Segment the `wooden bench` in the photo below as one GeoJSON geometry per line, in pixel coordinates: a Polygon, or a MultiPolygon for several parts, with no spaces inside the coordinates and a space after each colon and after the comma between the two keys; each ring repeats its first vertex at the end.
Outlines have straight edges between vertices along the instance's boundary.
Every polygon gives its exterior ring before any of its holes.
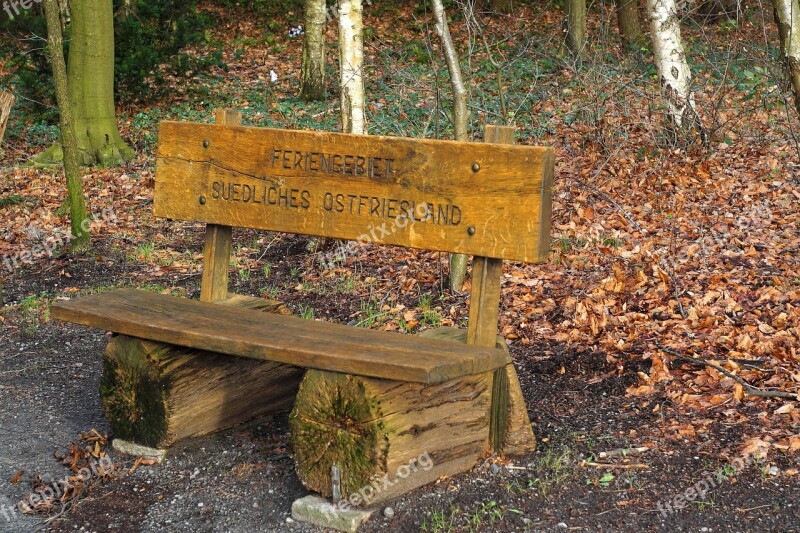
{"type": "Polygon", "coordinates": [[[443,476],[469,469],[486,449],[515,453],[531,450],[535,442],[514,368],[497,330],[503,259],[533,263],[547,258],[550,242],[551,190],[554,157],[552,148],[514,146],[512,128],[486,127],[486,143],[467,143],[241,127],[237,112],[217,112],[217,125],[169,122],[161,123],[153,213],[157,217],[207,223],[200,302],[128,288],[52,304],[51,313],[55,318],[150,341],[307,368],[290,417],[292,448],[302,482],[326,496],[339,488],[346,499],[378,475],[389,474],[424,451],[436,466],[406,478],[372,499],[379,501],[443,476]],[[442,329],[415,336],[377,331],[218,304],[229,300],[228,281],[232,226],[474,255],[468,330],[442,329]],[[333,465],[342,473],[340,482],[330,478],[333,465]]]}

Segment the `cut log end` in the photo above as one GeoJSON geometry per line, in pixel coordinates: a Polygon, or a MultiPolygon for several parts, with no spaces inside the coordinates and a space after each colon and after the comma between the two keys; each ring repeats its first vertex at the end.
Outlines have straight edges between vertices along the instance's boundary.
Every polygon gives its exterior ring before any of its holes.
{"type": "Polygon", "coordinates": [[[337,465],[341,474],[341,484],[342,494],[350,494],[365,486],[372,475],[385,473],[388,443],[384,433],[384,425],[381,419],[380,406],[372,399],[367,396],[364,380],[357,376],[314,370],[309,370],[306,375],[295,402],[295,407],[290,418],[291,444],[297,463],[302,470],[301,477],[308,487],[312,487],[325,497],[332,496],[331,465],[337,465]]]}
{"type": "Polygon", "coordinates": [[[155,358],[141,357],[148,351],[144,340],[123,336],[116,336],[107,346],[103,363],[103,373],[100,385],[100,395],[104,410],[116,437],[134,441],[144,445],[156,447],[167,436],[167,397],[169,389],[169,381],[166,376],[162,375],[154,361],[158,359],[159,353],[154,353],[155,358]]]}

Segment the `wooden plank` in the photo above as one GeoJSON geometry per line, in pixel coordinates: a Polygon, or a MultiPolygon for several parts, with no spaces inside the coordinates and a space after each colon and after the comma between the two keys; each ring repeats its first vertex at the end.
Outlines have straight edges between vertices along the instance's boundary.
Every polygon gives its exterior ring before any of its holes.
{"type": "Polygon", "coordinates": [[[293,317],[260,313],[229,306],[222,310],[218,304],[196,301],[131,289],[120,289],[111,292],[87,296],[77,300],[55,302],[51,307],[51,314],[54,318],[138,337],[216,352],[344,373],[404,381],[436,383],[457,377],[491,371],[506,364],[506,353],[493,347],[472,347],[458,343],[365,329],[324,322],[311,322],[293,317]]]}
{"type": "Polygon", "coordinates": [[[501,290],[502,260],[484,257],[473,257],[473,264],[467,340],[467,344],[482,346],[494,346],[497,331],[501,290]]]}
{"type": "MultiPolygon", "coordinates": [[[[213,301],[224,300],[228,295],[228,285],[229,281],[228,270],[232,240],[232,227],[223,225],[207,224],[204,250],[204,264],[201,285],[201,293],[200,300],[205,301],[213,301]]],[[[215,124],[220,125],[240,126],[242,122],[242,116],[240,112],[229,109],[215,109],[215,124]]]]}
{"type": "Polygon", "coordinates": [[[228,297],[228,285],[229,279],[228,270],[232,241],[232,228],[228,226],[207,224],[204,248],[203,268],[200,300],[208,302],[223,300],[228,297]]]}
{"type": "Polygon", "coordinates": [[[162,217],[380,243],[532,262],[544,260],[549,250],[550,206],[542,203],[549,201],[554,155],[552,148],[398,138],[169,122],[162,122],[158,154],[154,214],[162,217]]]}

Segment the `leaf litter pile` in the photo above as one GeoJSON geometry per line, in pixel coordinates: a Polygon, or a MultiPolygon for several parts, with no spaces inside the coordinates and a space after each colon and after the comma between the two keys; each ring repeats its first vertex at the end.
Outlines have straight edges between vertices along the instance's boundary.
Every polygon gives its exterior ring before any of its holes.
{"type": "MultiPolygon", "coordinates": [[[[97,430],[93,429],[86,433],[80,433],[78,442],[72,442],[67,452],[63,454],[54,453],[55,460],[67,467],[68,473],[60,479],[44,478],[39,474],[32,475],[30,493],[19,501],[18,507],[24,514],[39,514],[49,516],[46,522],[54,520],[70,509],[78,501],[87,496],[93,487],[132,473],[141,466],[149,466],[155,464],[155,460],[137,457],[129,468],[113,461],[107,450],[109,444],[108,435],[101,435],[97,430]]],[[[13,484],[20,482],[26,472],[21,470],[8,481],[13,484]]]]}
{"type": "MultiPolygon", "coordinates": [[[[585,69],[554,68],[535,82],[515,119],[521,143],[551,145],[557,149],[550,261],[540,265],[505,263],[500,330],[511,346],[563,346],[576,353],[587,351],[616,369],[601,379],[625,373],[634,359],[637,379],[625,392],[632,397],[665,399],[673,410],[660,426],[643,429],[665,437],[694,438],[715,418],[729,425],[751,423],[733,453],[768,458],[771,454],[800,455],[800,269],[797,261],[800,243],[800,153],[795,138],[800,127],[790,101],[781,101],[774,86],[721,85],[701,70],[696,80],[700,112],[713,128],[708,147],[684,147],[659,137],[658,81],[616,49],[618,64],[585,69]]],[[[233,260],[233,282],[258,294],[294,302],[312,302],[311,316],[408,334],[436,326],[464,326],[469,293],[453,294],[443,288],[446,255],[370,245],[344,255],[334,269],[304,252],[301,238],[266,233],[242,232],[233,260]]],[[[198,287],[203,228],[196,224],[162,221],[151,217],[154,156],[151,145],[124,169],[87,169],[83,182],[95,214],[113,208],[114,220],[96,222],[92,234],[101,247],[96,260],[110,267],[122,263],[134,283],[159,282],[164,290],[190,293],[198,287]]],[[[280,37],[281,52],[256,45],[238,55],[230,42],[222,49],[236,80],[203,79],[210,92],[237,101],[247,124],[286,127],[336,127],[336,98],[318,109],[295,101],[301,41],[280,37]],[[253,103],[253,88],[269,94],[266,105],[253,103]],[[268,87],[270,69],[279,73],[279,82],[268,87]]],[[[368,96],[373,133],[405,135],[419,131],[411,111],[433,112],[439,91],[426,90],[436,79],[432,72],[413,77],[418,96],[409,98],[407,80],[414,67],[392,52],[421,40],[422,30],[409,6],[396,13],[404,23],[388,27],[382,17],[366,12],[367,25],[381,30],[367,45],[371,63],[368,96]]],[[[65,186],[56,172],[38,169],[4,169],[0,184],[4,227],[0,228],[0,257],[17,254],[69,224],[59,212],[65,186]]],[[[528,12],[511,24],[499,19],[485,19],[487,34],[502,35],[507,26],[530,37],[534,31],[556,36],[560,15],[546,11],[528,12]]],[[[193,109],[192,120],[209,120],[215,104],[195,99],[184,87],[173,95],[172,114],[160,118],[185,119],[184,110],[193,109]]],[[[64,296],[86,289],[70,283],[63,262],[39,257],[37,267],[57,280],[64,296]]],[[[129,112],[121,120],[122,133],[141,149],[157,127],[133,127],[129,112]]],[[[217,35],[258,34],[258,25],[221,16],[217,35]]],[[[745,21],[738,30],[740,46],[763,39],[763,26],[745,21]]],[[[4,164],[31,156],[36,150],[11,139],[4,164]]],[[[476,74],[473,82],[484,99],[494,90],[493,79],[476,74]]],[[[725,34],[708,36],[711,51],[725,48],[725,34]]],[[[472,118],[481,122],[499,122],[481,107],[472,118]]],[[[527,53],[542,64],[553,58],[534,49],[527,53]]],[[[467,38],[461,25],[453,25],[455,40],[467,38]]],[[[335,39],[335,27],[328,25],[328,40],[335,39]]],[[[795,476],[798,468],[787,468],[782,475],[795,476]]],[[[664,402],[651,402],[650,409],[659,410],[664,402]]],[[[154,114],[155,106],[135,111],[154,114]]],[[[8,279],[22,279],[16,271],[8,279]]]]}

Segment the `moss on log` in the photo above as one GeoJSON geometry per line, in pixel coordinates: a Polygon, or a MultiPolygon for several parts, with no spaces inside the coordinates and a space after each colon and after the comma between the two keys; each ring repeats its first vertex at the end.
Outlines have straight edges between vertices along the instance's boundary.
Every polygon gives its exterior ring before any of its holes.
{"type": "MultiPolygon", "coordinates": [[[[240,358],[120,335],[111,339],[105,351],[100,389],[101,402],[115,436],[123,439],[154,448],[163,448],[183,438],[211,433],[257,417],[290,409],[304,369],[278,363],[240,358]]],[[[288,314],[288,310],[280,303],[256,298],[234,296],[219,303],[288,314]]]]}

